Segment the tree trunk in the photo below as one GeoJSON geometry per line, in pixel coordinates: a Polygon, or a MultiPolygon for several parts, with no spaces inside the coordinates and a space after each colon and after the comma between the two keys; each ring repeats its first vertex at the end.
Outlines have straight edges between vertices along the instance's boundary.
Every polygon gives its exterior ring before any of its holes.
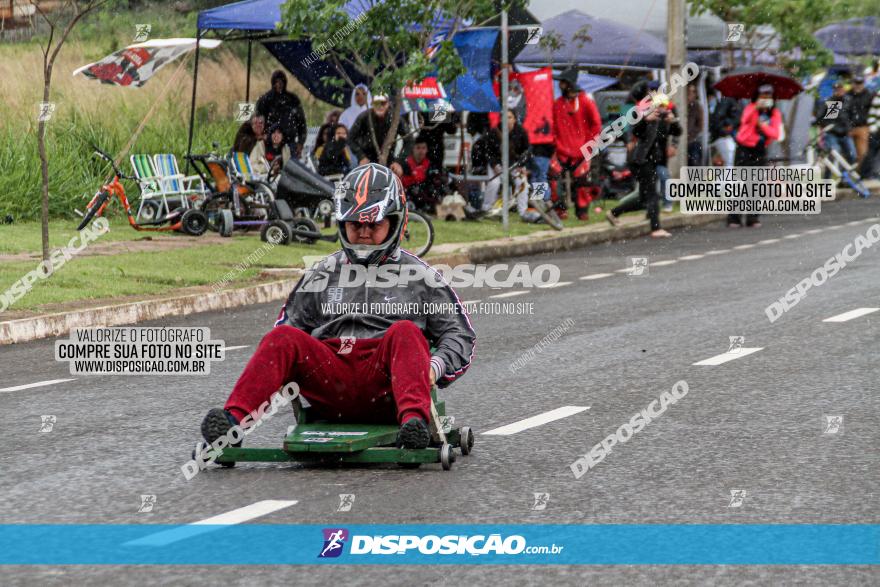
{"type": "Polygon", "coordinates": [[[395,101],[393,110],[391,114],[392,118],[389,130],[383,142],[382,148],[379,159],[379,163],[382,165],[386,165],[391,151],[391,147],[395,141],[400,122],[399,118],[401,109],[401,102],[402,98],[399,94],[395,101]]]}
{"type": "MultiPolygon", "coordinates": [[[[46,146],[46,120],[38,120],[38,145],[41,167],[42,186],[41,203],[41,227],[42,257],[43,261],[49,261],[49,179],[48,160],[46,146]]],[[[44,76],[43,103],[49,102],[52,65],[47,55],[44,65],[44,76]]]]}

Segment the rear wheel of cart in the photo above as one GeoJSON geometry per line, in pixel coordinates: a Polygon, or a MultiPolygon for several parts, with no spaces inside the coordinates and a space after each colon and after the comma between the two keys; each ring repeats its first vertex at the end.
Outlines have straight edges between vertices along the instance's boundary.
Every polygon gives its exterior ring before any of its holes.
{"type": "Polygon", "coordinates": [[[312,220],[308,218],[298,218],[293,220],[291,224],[293,231],[292,237],[295,242],[305,244],[314,244],[318,239],[314,237],[299,235],[296,232],[297,229],[307,230],[313,232],[318,233],[319,229],[316,223],[312,220]]]}
{"type": "Polygon", "coordinates": [[[192,236],[200,236],[206,232],[208,228],[208,220],[207,216],[203,211],[195,209],[188,209],[181,217],[182,228],[183,232],[192,236]]]}
{"type": "Polygon", "coordinates": [[[282,220],[272,220],[265,224],[262,228],[260,233],[260,237],[263,242],[286,245],[290,244],[291,240],[291,226],[286,222],[282,220]]]}
{"type": "Polygon", "coordinates": [[[231,237],[234,229],[234,218],[232,213],[229,209],[218,210],[217,224],[218,230],[221,237],[231,237]]]}

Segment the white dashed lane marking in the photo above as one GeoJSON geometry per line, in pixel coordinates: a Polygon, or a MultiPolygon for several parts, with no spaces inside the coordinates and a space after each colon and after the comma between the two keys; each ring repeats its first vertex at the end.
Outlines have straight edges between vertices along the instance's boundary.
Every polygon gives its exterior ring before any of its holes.
{"type": "Polygon", "coordinates": [[[722,249],[720,250],[711,250],[706,252],[705,254],[708,255],[713,255],[724,254],[730,252],[730,249],[722,249]]]}
{"type": "Polygon", "coordinates": [[[763,347],[751,348],[742,347],[734,351],[729,351],[692,364],[696,366],[715,366],[740,358],[750,355],[763,349],[763,347]]]}
{"type": "Polygon", "coordinates": [[[793,239],[802,236],[801,234],[791,234],[783,237],[783,239],[793,239]]]}
{"type": "Polygon", "coordinates": [[[693,254],[691,255],[686,255],[678,258],[678,260],[687,261],[691,260],[695,260],[704,258],[705,254],[693,254]]]}
{"type": "Polygon", "coordinates": [[[756,246],[758,246],[754,244],[745,244],[741,245],[735,246],[732,248],[735,250],[743,250],[752,248],[756,246]]]}
{"type": "Polygon", "coordinates": [[[550,283],[552,284],[539,285],[538,288],[541,289],[547,289],[566,286],[571,284],[573,282],[566,282],[562,281],[564,282],[550,283]]]}
{"type": "Polygon", "coordinates": [[[488,296],[491,298],[497,298],[495,299],[512,297],[526,294],[529,291],[525,290],[515,291],[499,294],[488,296]]]}
{"type": "Polygon", "coordinates": [[[650,263],[649,266],[655,266],[653,267],[662,266],[667,266],[672,265],[678,262],[677,260],[672,259],[670,260],[663,260],[655,262],[650,263]]]}
{"type": "Polygon", "coordinates": [[[608,277],[614,275],[611,273],[596,273],[598,274],[593,274],[580,277],[579,280],[593,280],[608,277]]]}
{"type": "Polygon", "coordinates": [[[805,231],[804,235],[805,234],[817,234],[822,232],[824,230],[822,229],[810,229],[812,230],[805,231]]]}
{"type": "Polygon", "coordinates": [[[580,413],[589,409],[589,406],[564,406],[559,408],[507,425],[484,432],[483,435],[510,435],[554,421],[580,413]]]}
{"type": "Polygon", "coordinates": [[[239,345],[237,346],[233,346],[225,347],[224,351],[229,351],[241,349],[246,348],[247,348],[251,345],[239,345]]]}
{"type": "Polygon", "coordinates": [[[296,504],[297,500],[264,500],[241,508],[186,525],[155,533],[124,543],[124,546],[163,546],[194,536],[221,529],[217,526],[223,526],[239,524],[255,519],[296,504]]]}
{"type": "Polygon", "coordinates": [[[5,388],[0,388],[0,392],[12,392],[58,384],[76,380],[73,378],[69,378],[67,379],[60,379],[50,380],[16,386],[5,388]]]}
{"type": "Polygon", "coordinates": [[[880,310],[880,308],[872,308],[866,307],[864,308],[860,308],[834,316],[824,319],[823,322],[830,322],[835,323],[848,321],[880,310]]]}
{"type": "Polygon", "coordinates": [[[760,245],[772,244],[780,242],[781,239],[775,238],[773,239],[766,239],[758,242],[759,246],[760,245]]]}

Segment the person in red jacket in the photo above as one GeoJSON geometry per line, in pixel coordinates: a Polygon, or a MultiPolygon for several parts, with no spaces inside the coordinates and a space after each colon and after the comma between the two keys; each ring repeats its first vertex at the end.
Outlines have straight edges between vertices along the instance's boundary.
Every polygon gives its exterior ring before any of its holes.
{"type": "MultiPolygon", "coordinates": [[[[767,147],[780,137],[782,124],[781,112],[774,105],[774,87],[770,84],[766,84],[759,87],[757,92],[750,103],[745,107],[742,113],[738,130],[735,138],[737,142],[734,161],[735,166],[767,166],[767,147]]],[[[748,214],[746,218],[746,225],[752,227],[761,227],[758,214],[748,214]]],[[[737,228],[742,226],[740,215],[730,214],[728,218],[728,226],[737,228]]]]}
{"type": "Polygon", "coordinates": [[[567,170],[571,172],[576,186],[576,210],[579,220],[587,220],[592,196],[587,184],[587,177],[586,173],[575,174],[575,170],[584,163],[584,156],[581,150],[582,146],[596,137],[601,131],[601,119],[596,104],[577,85],[578,70],[569,68],[557,77],[562,95],[555,100],[553,108],[553,125],[556,142],[556,158],[563,172],[567,170]]]}
{"type": "Polygon", "coordinates": [[[435,181],[438,175],[436,166],[428,157],[428,147],[427,140],[420,136],[415,141],[410,155],[401,161],[392,163],[391,168],[400,178],[408,197],[417,208],[433,213],[436,207],[440,202],[444,194],[439,181],[435,181]]]}

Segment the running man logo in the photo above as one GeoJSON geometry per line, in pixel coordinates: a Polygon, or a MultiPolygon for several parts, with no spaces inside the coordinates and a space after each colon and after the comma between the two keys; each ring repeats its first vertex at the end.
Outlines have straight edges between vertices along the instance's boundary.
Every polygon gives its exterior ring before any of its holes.
{"type": "Polygon", "coordinates": [[[843,415],[825,415],[825,420],[824,425],[823,434],[836,434],[840,432],[842,428],[843,422],[843,415]]]}
{"type": "Polygon", "coordinates": [[[627,274],[630,276],[643,276],[648,274],[648,259],[644,257],[630,257],[631,266],[627,274]]]}
{"type": "Polygon", "coordinates": [[[339,528],[333,529],[323,529],[322,531],[324,536],[323,547],[317,558],[334,558],[338,557],[342,554],[344,545],[349,536],[348,530],[339,528]]]}
{"type": "Polygon", "coordinates": [[[734,42],[739,41],[742,36],[744,32],[744,23],[727,23],[727,33],[726,42],[734,42]]]}
{"type": "Polygon", "coordinates": [[[138,513],[150,513],[152,512],[157,500],[156,495],[148,494],[141,494],[141,504],[138,510],[138,513]]]}
{"type": "Polygon", "coordinates": [[[39,432],[43,433],[52,431],[55,423],[57,422],[57,417],[54,415],[41,415],[41,424],[39,432]]]}
{"type": "Polygon", "coordinates": [[[533,493],[534,501],[529,510],[536,511],[541,511],[545,510],[549,502],[549,493],[533,493]]]}
{"type": "Polygon", "coordinates": [[[728,353],[738,353],[744,344],[744,336],[729,336],[729,346],[728,353]]]}
{"type": "Polygon", "coordinates": [[[446,433],[451,432],[454,422],[454,416],[440,416],[441,429],[446,433]]]}
{"type": "Polygon", "coordinates": [[[449,106],[445,101],[440,100],[433,103],[432,108],[430,119],[431,122],[444,122],[447,117],[447,113],[449,106]]]}
{"type": "Polygon", "coordinates": [[[355,494],[339,494],[340,502],[337,508],[336,512],[348,512],[352,509],[355,498],[355,494]]]}
{"type": "Polygon", "coordinates": [[[337,354],[340,355],[346,355],[351,353],[355,345],[356,337],[350,336],[344,336],[340,338],[340,348],[337,354]]]}
{"type": "Polygon", "coordinates": [[[255,112],[255,104],[248,102],[241,102],[237,104],[237,108],[236,121],[240,122],[244,122],[252,118],[255,112]]]}
{"type": "Polygon", "coordinates": [[[135,24],[135,30],[134,42],[139,43],[147,41],[151,32],[151,24],[135,24]]]}
{"type": "Polygon", "coordinates": [[[730,501],[727,507],[732,508],[738,508],[743,506],[744,500],[746,496],[746,490],[733,489],[729,491],[731,495],[730,501]]]}
{"type": "Polygon", "coordinates": [[[56,104],[52,102],[39,102],[38,122],[45,122],[49,121],[52,117],[56,109],[56,104]]]}
{"type": "Polygon", "coordinates": [[[841,111],[843,102],[841,101],[826,101],[826,112],[823,118],[826,119],[837,119],[841,111]]]}
{"type": "Polygon", "coordinates": [[[537,44],[540,40],[543,32],[543,28],[539,26],[528,27],[528,36],[525,44],[533,45],[531,44],[537,44]]]}

